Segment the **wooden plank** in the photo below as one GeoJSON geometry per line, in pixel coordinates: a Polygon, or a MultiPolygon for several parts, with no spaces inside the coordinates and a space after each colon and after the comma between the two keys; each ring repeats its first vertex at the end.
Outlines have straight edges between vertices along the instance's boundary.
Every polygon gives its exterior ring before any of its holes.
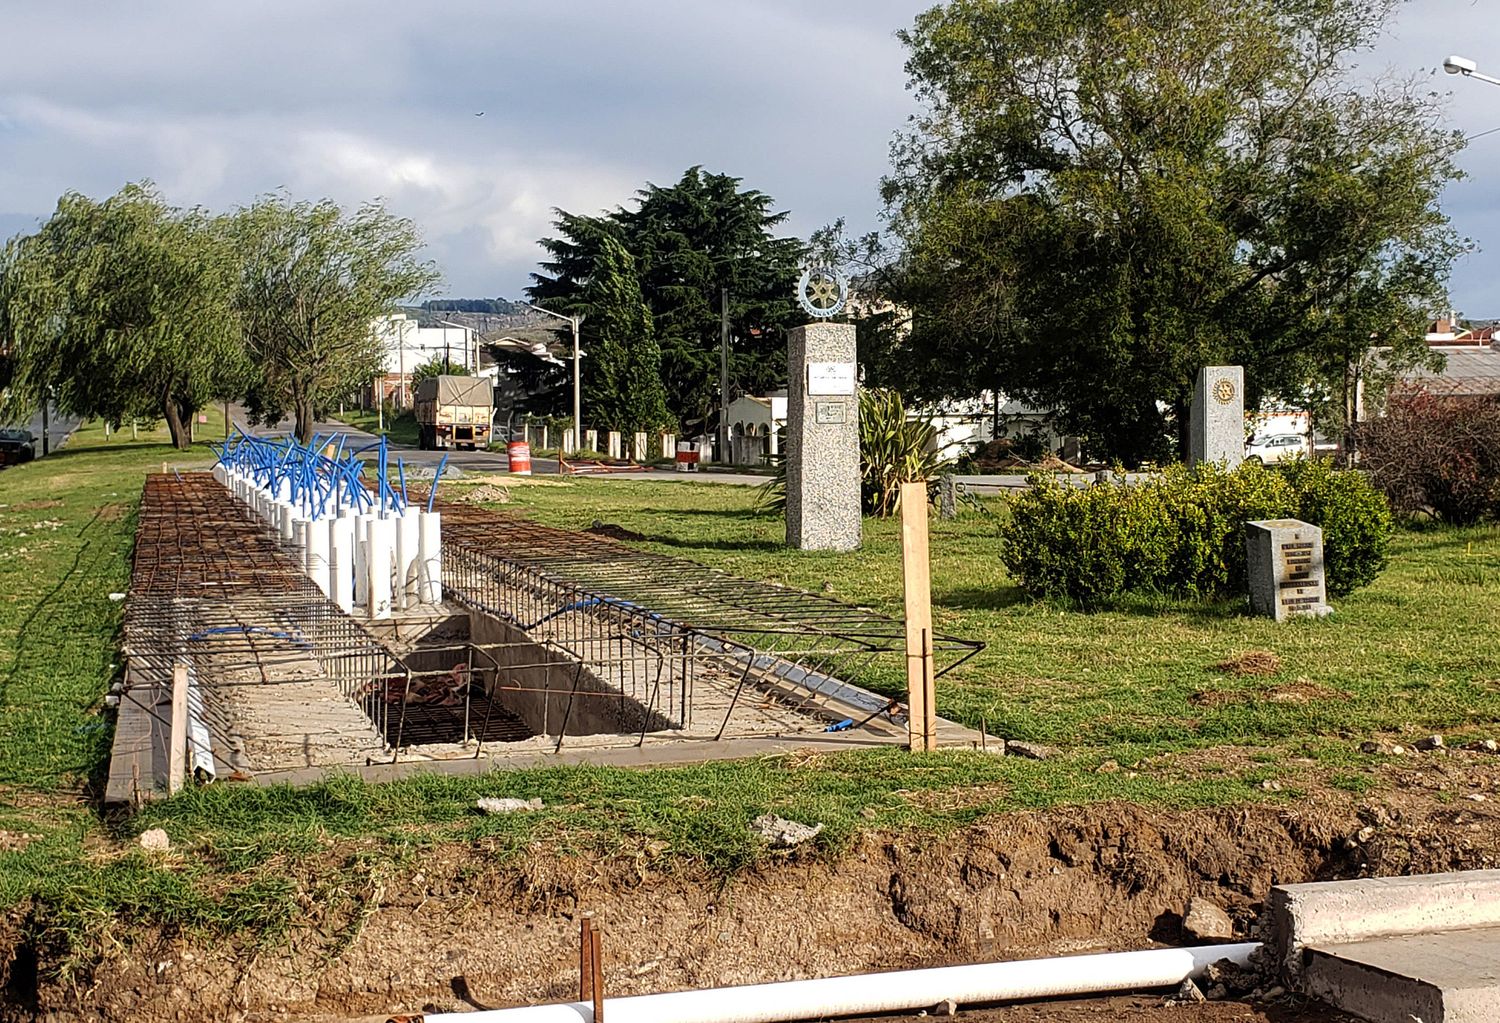
{"type": "Polygon", "coordinates": [[[903,581],[905,608],[905,636],[909,705],[909,740],[911,750],[931,751],[937,748],[930,584],[927,483],[919,481],[901,484],[901,526],[903,581]]]}
{"type": "Polygon", "coordinates": [[[177,793],[183,786],[186,769],[188,714],[187,698],[188,692],[188,671],[186,665],[179,664],[173,667],[173,681],[168,752],[167,790],[169,795],[177,793]]]}

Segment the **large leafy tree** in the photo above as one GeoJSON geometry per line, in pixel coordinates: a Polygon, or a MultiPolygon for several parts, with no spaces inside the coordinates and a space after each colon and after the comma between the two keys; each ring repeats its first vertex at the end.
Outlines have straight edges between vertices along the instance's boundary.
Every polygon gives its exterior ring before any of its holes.
{"type": "Polygon", "coordinates": [[[1335,383],[1329,373],[1348,362],[1349,339],[1378,338],[1410,358],[1421,337],[1408,328],[1442,297],[1456,241],[1437,203],[1462,140],[1443,128],[1435,100],[1408,83],[1359,83],[1352,59],[1378,39],[1395,5],[1393,0],[954,0],[920,15],[904,39],[913,89],[926,108],[894,149],[894,171],[882,185],[893,227],[904,244],[893,293],[914,312],[906,353],[917,388],[937,395],[991,388],[1059,411],[1064,427],[1085,435],[1097,453],[1134,462],[1183,450],[1192,381],[1200,365],[1245,364],[1252,401],[1267,393],[1291,398],[1335,383]]]}
{"type": "Polygon", "coordinates": [[[785,328],[800,321],[793,297],[804,245],[798,239],[774,234],[788,214],[774,211],[772,198],[759,191],[741,188],[741,179],[693,167],[672,186],[649,184],[637,194],[634,206],[594,217],[558,211],[556,237],[541,240],[549,255],[528,291],[530,299],[553,309],[586,313],[585,346],[595,345],[593,325],[600,319],[585,295],[607,237],[617,240],[631,257],[658,342],[668,409],[683,431],[705,428],[710,422],[719,392],[721,289],[729,288],[732,343],[730,362],[731,392],[753,393],[785,384],[785,328]]]}
{"type": "Polygon", "coordinates": [[[46,396],[68,413],[115,422],[137,417],[164,418],[176,447],[189,447],[191,415],[208,401],[228,395],[241,383],[244,368],[232,299],[236,265],[224,222],[201,211],[170,208],[150,183],[132,184],[101,202],[71,191],[60,198],[56,211],[36,234],[10,240],[0,258],[0,336],[13,354],[8,385],[0,396],[0,419],[27,417],[46,396]]]}
{"type": "Polygon", "coordinates": [[[262,421],[279,419],[289,409],[295,416],[295,433],[304,442],[311,440],[315,409],[382,373],[383,351],[371,325],[379,317],[394,312],[399,300],[420,294],[439,280],[434,265],[419,258],[420,239],[413,222],[390,214],[380,203],[367,204],[351,215],[332,202],[295,202],[271,195],[236,213],[233,230],[242,265],[235,301],[243,326],[245,346],[258,372],[246,397],[251,414],[262,421]]]}

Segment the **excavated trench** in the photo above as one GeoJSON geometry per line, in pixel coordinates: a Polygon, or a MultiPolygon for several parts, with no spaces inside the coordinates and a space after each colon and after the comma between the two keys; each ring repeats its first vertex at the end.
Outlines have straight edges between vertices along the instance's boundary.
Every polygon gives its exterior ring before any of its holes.
{"type": "Polygon", "coordinates": [[[1260,807],[1174,812],[1115,803],[1002,816],[941,836],[912,833],[866,835],[837,857],[791,853],[726,882],[645,843],[602,858],[539,848],[502,862],[489,845],[444,846],[422,854],[393,877],[372,878],[357,908],[308,914],[285,944],[253,952],[251,939],[210,944],[123,921],[114,933],[121,945],[95,963],[85,979],[52,980],[57,964],[36,953],[33,931],[46,906],[0,922],[0,1020],[105,1021],[336,1019],[572,998],[577,989],[577,915],[591,911],[605,930],[606,981],[611,995],[850,973],[946,962],[1012,958],[1178,942],[1187,899],[1209,897],[1228,911],[1239,935],[1254,935],[1261,902],[1272,885],[1282,882],[1490,867],[1500,852],[1500,828],[1493,812],[1432,804],[1386,812],[1332,796],[1285,808],[1260,807]]]}

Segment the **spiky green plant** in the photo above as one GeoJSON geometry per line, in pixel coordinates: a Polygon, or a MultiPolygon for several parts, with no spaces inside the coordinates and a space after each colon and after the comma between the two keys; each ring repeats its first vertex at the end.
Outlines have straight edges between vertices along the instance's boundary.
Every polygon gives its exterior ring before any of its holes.
{"type": "MultiPolygon", "coordinates": [[[[933,480],[952,465],[952,460],[941,457],[938,442],[938,429],[930,416],[911,417],[899,393],[892,389],[864,389],[860,394],[861,495],[864,513],[888,518],[899,509],[900,485],[904,482],[933,480]]],[[[760,487],[758,510],[766,512],[784,512],[786,497],[786,465],[784,459],[778,459],[774,476],[760,487]]]]}

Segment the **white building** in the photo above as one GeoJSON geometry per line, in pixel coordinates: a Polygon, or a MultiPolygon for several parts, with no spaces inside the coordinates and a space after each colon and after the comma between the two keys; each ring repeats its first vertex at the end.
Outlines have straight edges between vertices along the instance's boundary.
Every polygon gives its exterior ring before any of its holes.
{"type": "Polygon", "coordinates": [[[785,429],[787,418],[787,394],[784,389],[762,396],[744,395],[731,402],[727,411],[727,419],[730,429],[730,463],[738,465],[757,465],[769,462],[779,453],[780,441],[779,432],[785,429]]]}
{"type": "Polygon", "coordinates": [[[436,358],[446,358],[451,363],[470,366],[471,372],[477,372],[478,338],[472,329],[457,325],[420,326],[416,319],[403,312],[376,319],[372,328],[384,351],[384,375],[377,382],[382,400],[390,400],[397,408],[411,408],[412,373],[415,368],[436,358]]]}

